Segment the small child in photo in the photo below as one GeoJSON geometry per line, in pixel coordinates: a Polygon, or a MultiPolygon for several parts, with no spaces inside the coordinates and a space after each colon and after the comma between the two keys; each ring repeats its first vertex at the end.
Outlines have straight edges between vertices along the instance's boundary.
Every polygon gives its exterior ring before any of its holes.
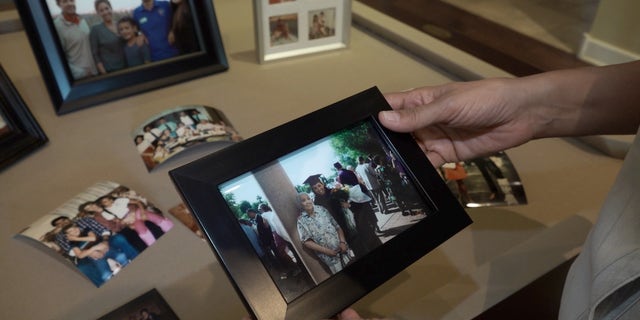
{"type": "Polygon", "coordinates": [[[131,17],[127,16],[122,18],[118,22],[118,30],[119,34],[124,40],[124,47],[125,59],[129,68],[151,62],[149,47],[144,36],[140,35],[137,22],[131,17]]]}

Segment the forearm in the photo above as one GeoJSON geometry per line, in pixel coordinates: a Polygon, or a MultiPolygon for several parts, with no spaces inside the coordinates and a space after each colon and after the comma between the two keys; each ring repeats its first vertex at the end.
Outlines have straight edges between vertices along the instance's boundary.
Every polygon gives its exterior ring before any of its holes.
{"type": "Polygon", "coordinates": [[[558,136],[572,136],[602,134],[634,134],[640,124],[640,62],[629,63],[603,67],[593,67],[555,71],[522,78],[515,80],[525,107],[529,111],[532,121],[533,138],[540,138],[558,136]]]}
{"type": "Polygon", "coordinates": [[[336,254],[335,250],[332,250],[323,246],[322,246],[315,242],[311,240],[308,240],[304,242],[304,246],[314,251],[322,253],[327,255],[331,255],[332,256],[336,254]]]}

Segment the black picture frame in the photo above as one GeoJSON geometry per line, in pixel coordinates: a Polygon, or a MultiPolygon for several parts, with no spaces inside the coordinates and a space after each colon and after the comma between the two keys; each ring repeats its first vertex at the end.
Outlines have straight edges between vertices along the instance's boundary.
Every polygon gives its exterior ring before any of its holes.
{"type": "Polygon", "coordinates": [[[154,288],[137,297],[114,310],[98,318],[98,320],[108,320],[131,319],[139,319],[143,312],[144,311],[150,316],[149,319],[157,319],[176,320],[180,319],[157,289],[154,288]]]}
{"type": "Polygon", "coordinates": [[[48,140],[47,136],[36,121],[7,75],[1,64],[0,67],[0,116],[6,125],[0,127],[0,171],[6,168],[31,152],[45,144],[48,140]]]}
{"type": "Polygon", "coordinates": [[[188,0],[195,30],[199,40],[199,51],[180,55],[176,57],[93,77],[75,80],[72,75],[46,2],[39,0],[23,0],[15,3],[27,34],[56,112],[60,115],[120,98],[220,72],[226,71],[229,67],[223,45],[212,0],[188,0]]]}
{"type": "MultiPolygon", "coordinates": [[[[471,220],[414,140],[411,135],[392,132],[381,126],[377,120],[377,112],[390,108],[381,93],[374,87],[341,101],[180,167],[168,172],[184,201],[196,218],[207,239],[247,308],[256,319],[318,319],[331,317],[395,275],[471,223],[471,220]],[[392,151],[404,168],[409,182],[417,193],[420,201],[430,208],[430,213],[340,271],[319,282],[292,298],[286,296],[246,236],[222,193],[221,186],[244,175],[262,174],[262,168],[268,168],[282,159],[342,130],[352,130],[353,126],[363,124],[371,127],[380,141],[392,151]]],[[[271,176],[274,190],[271,194],[280,197],[289,192],[278,179],[271,176]]],[[[274,207],[276,213],[283,209],[274,207]]]]}

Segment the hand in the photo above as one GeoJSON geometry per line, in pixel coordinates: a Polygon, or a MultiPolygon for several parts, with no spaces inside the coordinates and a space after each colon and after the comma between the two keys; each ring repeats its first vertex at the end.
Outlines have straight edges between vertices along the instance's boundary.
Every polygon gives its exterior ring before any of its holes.
{"type": "Polygon", "coordinates": [[[461,83],[452,83],[439,86],[419,88],[404,92],[385,94],[386,99],[394,110],[380,112],[379,117],[382,124],[389,129],[400,132],[413,132],[414,137],[433,165],[437,167],[447,162],[456,162],[486,155],[522,144],[534,137],[535,121],[535,114],[526,107],[528,102],[526,88],[520,88],[518,79],[491,79],[461,83]]]}
{"type": "Polygon", "coordinates": [[[96,260],[104,258],[109,250],[109,248],[108,244],[102,242],[95,245],[89,249],[89,257],[96,260]]]}
{"type": "Polygon", "coordinates": [[[148,45],[148,41],[146,37],[143,33],[139,33],[136,38],[136,45],[139,46],[148,45]]]}
{"type": "Polygon", "coordinates": [[[360,316],[358,312],[351,308],[347,308],[341,312],[337,315],[336,320],[383,320],[378,318],[373,318],[365,319],[360,316]]]}
{"type": "Polygon", "coordinates": [[[346,242],[342,241],[344,242],[340,242],[339,247],[339,252],[345,253],[346,251],[347,253],[347,246],[346,242]]]}

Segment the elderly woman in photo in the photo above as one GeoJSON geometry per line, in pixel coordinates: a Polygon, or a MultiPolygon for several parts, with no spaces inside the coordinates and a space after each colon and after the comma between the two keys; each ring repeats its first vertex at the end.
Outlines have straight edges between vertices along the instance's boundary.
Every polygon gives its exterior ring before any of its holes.
{"type": "Polygon", "coordinates": [[[312,250],[318,257],[328,268],[333,275],[342,270],[345,265],[349,263],[350,259],[348,252],[348,248],[343,231],[335,220],[325,208],[314,204],[309,195],[305,193],[299,193],[298,198],[302,211],[297,221],[297,228],[300,239],[305,247],[312,250]]]}

